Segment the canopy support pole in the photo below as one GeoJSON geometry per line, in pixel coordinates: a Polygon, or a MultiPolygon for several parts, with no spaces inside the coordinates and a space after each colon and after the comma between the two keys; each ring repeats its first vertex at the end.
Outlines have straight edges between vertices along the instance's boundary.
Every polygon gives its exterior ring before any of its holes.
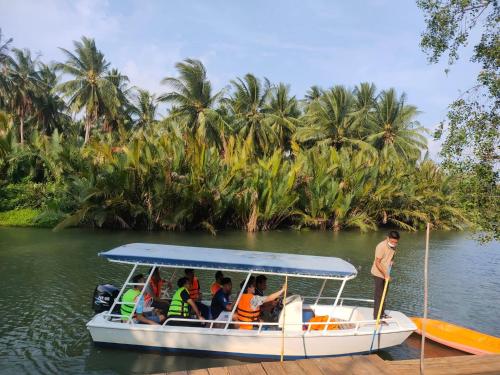
{"type": "Polygon", "coordinates": [[[346,284],[347,280],[345,277],[342,282],[341,286],[338,292],[335,300],[330,312],[328,316],[328,319],[323,330],[323,334],[324,333],[327,331],[328,325],[330,322],[332,318],[333,313],[335,309],[338,304],[339,299],[341,295],[346,284]]]}
{"type": "Polygon", "coordinates": [[[227,330],[231,321],[232,321],[233,317],[238,305],[242,295],[244,294],[245,288],[251,276],[252,272],[253,271],[250,271],[247,276],[244,282],[243,287],[239,294],[237,299],[232,309],[227,322],[224,329],[227,330]]]}
{"type": "Polygon", "coordinates": [[[135,263],[124,284],[123,284],[121,289],[118,295],[115,299],[109,311],[110,314],[112,314],[117,304],[117,302],[119,302],[124,292],[138,265],[138,263],[135,263]]]}
{"type": "Polygon", "coordinates": [[[152,267],[151,268],[149,274],[146,281],[145,282],[138,297],[136,298],[133,309],[128,318],[128,322],[131,323],[133,322],[133,318],[137,307],[138,302],[143,296],[146,289],[150,282],[152,276],[156,267],[156,266],[152,267]]]}
{"type": "Polygon", "coordinates": [[[285,336],[286,316],[286,301],[288,285],[288,275],[286,275],[285,278],[285,282],[283,304],[283,322],[282,331],[281,350],[281,354],[280,361],[283,362],[284,356],[285,336]]]}
{"type": "Polygon", "coordinates": [[[313,306],[316,307],[321,297],[327,281],[327,279],[324,279],[324,280],[321,287],[318,295],[313,306]]]}

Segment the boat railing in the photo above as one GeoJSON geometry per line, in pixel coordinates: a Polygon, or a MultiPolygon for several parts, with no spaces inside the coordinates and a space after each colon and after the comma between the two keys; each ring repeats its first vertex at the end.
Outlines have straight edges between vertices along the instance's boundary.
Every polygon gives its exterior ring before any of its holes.
{"type": "MultiPolygon", "coordinates": [[[[318,332],[322,332],[322,334],[333,331],[340,332],[345,329],[340,327],[334,330],[328,329],[329,326],[340,326],[345,325],[354,326],[347,329],[354,329],[354,332],[350,331],[349,334],[358,334],[360,327],[376,324],[376,320],[372,320],[348,321],[337,321],[333,320],[328,322],[312,322],[290,323],[285,323],[285,327],[297,326],[308,327],[302,330],[303,333],[318,332]],[[324,326],[324,328],[318,329],[312,329],[313,326],[324,326]]],[[[184,322],[192,324],[205,324],[205,327],[209,329],[220,329],[227,330],[230,328],[214,327],[214,325],[227,325],[227,320],[200,320],[185,318],[172,317],[167,319],[162,325],[163,327],[167,326],[169,322],[184,322]]],[[[258,328],[256,332],[261,334],[263,328],[280,327],[283,323],[275,322],[249,322],[231,321],[230,324],[235,325],[257,326],[258,328]]],[[[393,318],[387,318],[383,319],[380,319],[380,322],[395,323],[400,330],[401,326],[398,320],[393,318]]],[[[255,332],[252,328],[251,332],[255,332]]]]}
{"type": "MultiPolygon", "coordinates": [[[[373,304],[375,300],[371,299],[358,298],[346,297],[340,297],[339,300],[339,305],[342,306],[344,301],[352,301],[369,303],[373,304]]],[[[303,297],[302,297],[304,301],[309,300],[319,301],[323,300],[327,301],[336,299],[336,297],[325,297],[309,296],[305,296],[303,297]]]]}

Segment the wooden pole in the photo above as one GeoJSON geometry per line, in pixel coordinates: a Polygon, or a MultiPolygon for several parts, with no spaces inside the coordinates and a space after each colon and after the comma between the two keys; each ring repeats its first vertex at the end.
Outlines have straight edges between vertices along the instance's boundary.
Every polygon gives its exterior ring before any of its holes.
{"type": "Polygon", "coordinates": [[[286,275],[285,278],[285,282],[283,304],[283,322],[282,331],[281,350],[281,354],[280,361],[283,362],[284,358],[284,344],[285,334],[286,314],[286,301],[287,293],[288,279],[288,275],[286,275]]]}
{"type": "Polygon", "coordinates": [[[424,373],[425,348],[425,333],[427,316],[428,302],[428,258],[429,248],[430,230],[431,224],[427,222],[426,235],[425,251],[424,262],[424,296],[423,317],[421,333],[422,333],[420,363],[420,374],[423,375],[424,373]]]}

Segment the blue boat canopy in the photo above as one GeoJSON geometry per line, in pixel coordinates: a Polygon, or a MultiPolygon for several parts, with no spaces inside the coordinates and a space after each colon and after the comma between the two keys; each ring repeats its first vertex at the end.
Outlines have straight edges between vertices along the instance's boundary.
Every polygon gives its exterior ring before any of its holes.
{"type": "Polygon", "coordinates": [[[236,271],[241,272],[256,272],[295,275],[301,276],[333,278],[352,278],[358,273],[353,265],[339,258],[281,253],[277,253],[197,247],[142,243],[133,243],[124,245],[108,251],[99,253],[100,256],[106,257],[109,261],[165,266],[184,268],[236,271]]]}

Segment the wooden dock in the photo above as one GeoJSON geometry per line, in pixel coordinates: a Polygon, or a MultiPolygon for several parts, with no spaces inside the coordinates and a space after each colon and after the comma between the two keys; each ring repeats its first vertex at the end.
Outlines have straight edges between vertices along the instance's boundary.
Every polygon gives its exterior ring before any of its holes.
{"type": "MultiPolygon", "coordinates": [[[[414,360],[388,361],[381,359],[378,355],[350,356],[278,362],[266,362],[214,368],[172,372],[167,374],[172,375],[302,375],[318,374],[322,375],[345,374],[379,374],[383,375],[420,374],[420,363],[418,359],[414,360]]],[[[478,356],[468,355],[464,356],[433,358],[426,358],[425,363],[425,374],[483,374],[496,375],[500,374],[500,355],[488,355],[478,356]]]]}

